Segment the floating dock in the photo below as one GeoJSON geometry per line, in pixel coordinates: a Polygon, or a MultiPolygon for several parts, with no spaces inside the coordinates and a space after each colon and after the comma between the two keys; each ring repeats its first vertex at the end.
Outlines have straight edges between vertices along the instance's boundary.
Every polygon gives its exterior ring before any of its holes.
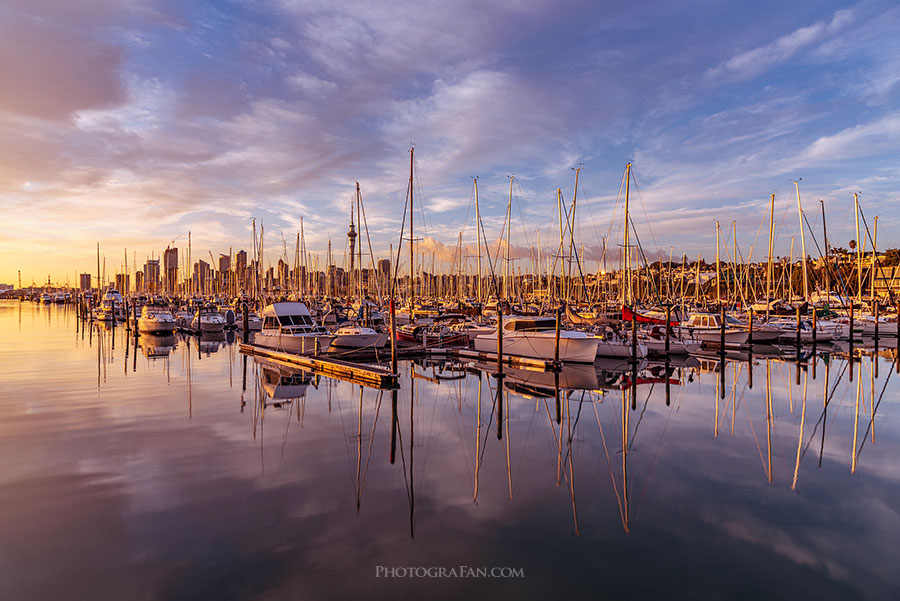
{"type": "Polygon", "coordinates": [[[332,378],[338,379],[378,389],[391,389],[399,387],[398,375],[384,369],[317,355],[302,355],[280,351],[256,345],[241,343],[240,352],[246,355],[265,357],[284,364],[297,367],[332,378]]]}

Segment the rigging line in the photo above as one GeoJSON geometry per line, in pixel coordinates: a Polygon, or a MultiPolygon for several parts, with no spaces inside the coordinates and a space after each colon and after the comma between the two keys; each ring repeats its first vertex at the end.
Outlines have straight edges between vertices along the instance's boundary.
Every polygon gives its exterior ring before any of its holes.
{"type": "Polygon", "coordinates": [[[619,493],[615,476],[612,470],[611,460],[609,454],[598,412],[595,403],[593,406],[603,446],[607,460],[609,473],[617,500],[620,516],[623,526],[627,529],[621,497],[619,493]]]}
{"type": "Polygon", "coordinates": [[[544,400],[544,404],[547,414],[549,422],[551,426],[551,431],[554,443],[556,445],[558,453],[561,454],[561,447],[559,441],[557,437],[556,430],[554,424],[554,420],[549,410],[549,409],[546,397],[544,400]]]}
{"type": "Polygon", "coordinates": [[[480,229],[487,253],[488,264],[491,276],[491,283],[494,294],[499,300],[499,286],[497,282],[497,277],[494,269],[494,265],[491,259],[490,246],[487,241],[486,235],[483,224],[483,219],[476,219],[482,223],[476,225],[476,229],[480,224],[480,229]]]}
{"type": "Polygon", "coordinates": [[[879,397],[878,401],[872,409],[872,417],[867,427],[865,434],[864,434],[862,443],[857,453],[857,460],[864,447],[873,423],[875,414],[879,408],[889,380],[895,370],[890,369],[879,397]]]}
{"type": "MultiPolygon", "coordinates": [[[[637,247],[644,262],[644,266],[649,270],[649,264],[645,254],[634,224],[634,221],[629,218],[629,220],[632,226],[632,232],[635,237],[637,247]]],[[[656,297],[657,303],[661,303],[661,297],[657,288],[655,278],[648,278],[654,295],[656,297]]]]}
{"type": "Polygon", "coordinates": [[[611,234],[616,215],[623,191],[625,187],[626,182],[625,177],[626,172],[623,172],[622,178],[620,182],[620,187],[618,191],[611,218],[606,238],[607,240],[611,240],[611,234]]]}
{"type": "MultiPolygon", "coordinates": [[[[569,454],[572,449],[572,441],[574,434],[583,406],[583,401],[581,401],[577,404],[579,405],[575,420],[572,425],[572,433],[568,437],[568,449],[564,458],[564,462],[568,460],[569,454]]],[[[566,400],[567,404],[570,399],[572,390],[567,397],[566,400]]]]}
{"type": "Polygon", "coordinates": [[[633,181],[638,195],[638,199],[640,203],[651,238],[655,245],[657,254],[659,254],[660,250],[658,242],[657,242],[648,216],[646,211],[646,207],[643,201],[641,192],[637,182],[634,165],[632,165],[631,173],[632,181],[633,181]]]}
{"type": "Polygon", "coordinates": [[[753,424],[752,416],[750,414],[748,406],[744,405],[745,410],[747,414],[748,419],[751,429],[758,451],[759,457],[761,461],[765,474],[768,475],[768,469],[765,458],[764,458],[761,450],[761,446],[753,424]]]}
{"type": "Polygon", "coordinates": [[[517,480],[518,484],[516,492],[517,494],[521,492],[523,484],[521,476],[525,463],[525,451],[527,451],[530,440],[530,437],[533,431],[536,417],[535,417],[539,412],[537,411],[533,411],[529,423],[529,428],[526,435],[522,450],[522,457],[519,462],[517,473],[517,480]]]}
{"type": "Polygon", "coordinates": [[[660,449],[662,441],[666,433],[674,411],[669,411],[668,415],[654,451],[649,473],[645,481],[645,484],[638,498],[633,517],[637,519],[645,496],[648,489],[660,457],[660,449]]]}
{"type": "Polygon", "coordinates": [[[410,184],[407,184],[407,192],[404,204],[404,210],[401,225],[401,229],[397,252],[397,256],[394,262],[394,273],[392,278],[391,287],[390,299],[393,300],[397,290],[397,280],[398,278],[400,265],[399,265],[403,239],[403,234],[405,230],[405,224],[409,202],[410,188],[410,184]]]}
{"type": "Polygon", "coordinates": [[[823,410],[818,419],[814,427],[814,429],[801,455],[801,460],[804,458],[808,448],[816,434],[818,426],[822,422],[835,391],[836,391],[838,383],[843,376],[843,373],[849,368],[849,362],[845,362],[844,366],[832,390],[831,394],[829,394],[824,404],[823,410]]]}
{"type": "MultiPolygon", "coordinates": [[[[872,265],[870,278],[874,278],[874,269],[877,264],[883,280],[885,278],[882,266],[878,263],[877,252],[874,241],[867,222],[863,213],[862,207],[859,207],[860,216],[865,227],[865,231],[869,241],[872,245],[872,250],[874,257],[874,265],[872,265]]],[[[892,304],[895,302],[892,289],[889,285],[888,289],[889,297],[892,304]]],[[[860,244],[858,240],[856,244],[860,244]]]]}
{"type": "Polygon", "coordinates": [[[350,476],[351,485],[354,491],[356,491],[356,483],[352,475],[354,471],[353,469],[350,449],[349,444],[349,438],[346,433],[346,428],[344,422],[344,417],[340,402],[340,396],[338,395],[335,399],[341,423],[343,437],[347,454],[348,468],[348,476],[350,476]]]}
{"type": "MultiPolygon", "coordinates": [[[[648,393],[634,429],[630,437],[629,451],[631,451],[640,425],[649,402],[650,397],[652,393],[653,388],[655,387],[655,383],[652,383],[648,392],[648,393]]],[[[632,385],[636,386],[638,384],[636,382],[632,385]]]]}
{"type": "Polygon", "coordinates": [[[412,503],[412,497],[406,468],[404,447],[402,437],[402,428],[401,430],[399,415],[397,415],[395,419],[397,424],[398,444],[401,456],[401,461],[403,469],[404,481],[409,502],[412,503]]]}
{"type": "Polygon", "coordinates": [[[758,241],[763,226],[769,213],[768,206],[764,213],[755,237],[753,244],[751,245],[749,254],[747,259],[748,265],[752,260],[752,256],[758,241]]]}
{"type": "MultiPolygon", "coordinates": [[[[578,253],[577,245],[573,245],[573,253],[582,283],[583,290],[586,292],[587,288],[584,273],[583,273],[578,253]]],[[[570,226],[570,214],[563,203],[563,210],[566,217],[566,227],[564,230],[564,234],[566,230],[574,237],[574,231],[570,226]]],[[[569,258],[570,262],[572,257],[569,258]]],[[[574,206],[573,211],[574,213],[574,206]]]]}
{"type": "MultiPolygon", "coordinates": [[[[481,455],[479,458],[479,469],[482,464],[483,459],[486,448],[486,442],[491,431],[491,427],[495,410],[497,406],[497,402],[492,402],[491,411],[489,415],[489,421],[486,427],[485,436],[481,445],[481,455]]],[[[492,397],[494,396],[489,381],[488,384],[488,390],[492,397]]],[[[498,386],[498,394],[501,390],[498,386]]]]}
{"type": "MultiPolygon", "coordinates": [[[[833,267],[827,256],[828,248],[826,248],[826,254],[823,254],[817,238],[811,227],[804,211],[803,217],[820,257],[824,259],[826,272],[841,284],[842,293],[845,299],[849,297],[848,284],[844,280],[842,269],[837,269],[837,275],[835,276],[833,267]]],[[[844,306],[846,308],[846,300],[844,306]]]]}
{"type": "Polygon", "coordinates": [[[376,427],[378,423],[378,419],[384,391],[382,390],[379,392],[374,419],[372,425],[372,431],[370,435],[370,441],[368,447],[368,451],[366,459],[365,468],[362,477],[362,481],[358,493],[361,497],[365,487],[366,478],[370,462],[375,435],[376,427]]]}

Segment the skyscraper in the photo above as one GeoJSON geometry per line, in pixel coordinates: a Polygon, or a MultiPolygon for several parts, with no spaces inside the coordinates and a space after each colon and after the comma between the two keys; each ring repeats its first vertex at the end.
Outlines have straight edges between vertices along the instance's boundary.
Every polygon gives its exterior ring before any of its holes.
{"type": "Polygon", "coordinates": [[[178,265],[178,248],[167,248],[164,252],[163,260],[164,278],[164,289],[167,294],[172,294],[176,293],[178,265]]]}
{"type": "Polygon", "coordinates": [[[144,282],[146,291],[150,293],[155,293],[159,292],[160,274],[160,259],[150,259],[145,263],[144,270],[144,282]]]}

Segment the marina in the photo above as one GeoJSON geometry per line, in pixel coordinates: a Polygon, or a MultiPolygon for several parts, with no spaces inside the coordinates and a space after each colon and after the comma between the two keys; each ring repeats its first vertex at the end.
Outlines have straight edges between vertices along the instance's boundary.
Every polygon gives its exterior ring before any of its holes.
{"type": "Polygon", "coordinates": [[[192,601],[548,599],[894,601],[900,597],[900,169],[900,6],[895,0],[758,2],[418,2],[198,2],[48,0],[4,3],[0,17],[0,354],[0,601],[192,601]]]}
{"type": "MultiPolygon", "coordinates": [[[[688,357],[677,362],[603,360],[551,369],[506,366],[504,377],[496,378],[496,362],[460,352],[398,362],[396,387],[374,388],[241,352],[238,333],[136,337],[121,326],[77,320],[74,306],[5,301],[0,304],[3,359],[1,527],[7,541],[0,556],[9,570],[4,589],[17,598],[39,598],[61,590],[80,598],[99,590],[125,596],[205,597],[224,593],[278,595],[287,590],[313,596],[396,595],[400,590],[431,594],[428,582],[377,579],[371,565],[491,565],[498,560],[525,569],[527,586],[508,580],[479,583],[479,589],[514,590],[523,598],[545,597],[572,571],[571,597],[594,598],[597,588],[649,596],[679,587],[696,595],[888,599],[899,584],[891,566],[898,513],[884,502],[899,492],[895,458],[900,446],[896,341],[881,348],[864,339],[851,351],[830,346],[798,358],[792,353],[688,357]],[[51,582],[39,576],[48,566],[58,574],[51,582]],[[95,551],[71,554],[72,544],[95,551]]],[[[465,595],[471,582],[448,579],[438,597],[465,595]]]]}

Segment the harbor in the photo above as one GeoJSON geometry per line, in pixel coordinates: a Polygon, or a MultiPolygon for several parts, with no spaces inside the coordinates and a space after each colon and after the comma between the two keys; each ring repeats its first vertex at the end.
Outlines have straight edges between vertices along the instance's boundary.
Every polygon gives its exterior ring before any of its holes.
{"type": "MultiPolygon", "coordinates": [[[[9,590],[26,599],[48,590],[40,572],[49,561],[72,596],[83,597],[100,588],[129,598],[140,595],[206,597],[224,586],[239,595],[279,586],[313,597],[390,596],[409,590],[427,595],[433,583],[379,579],[360,565],[492,565],[498,560],[525,570],[527,586],[508,579],[480,585],[533,599],[556,586],[540,575],[579,573],[570,590],[575,599],[594,596],[597,589],[651,596],[679,586],[722,597],[772,589],[758,574],[780,575],[777,596],[803,593],[816,598],[885,598],[899,585],[892,569],[894,514],[878,508],[897,492],[896,465],[900,428],[895,404],[899,379],[896,343],[878,347],[868,338],[853,346],[793,354],[708,353],[679,359],[605,360],[553,369],[506,365],[500,378],[494,357],[483,361],[472,352],[398,360],[396,387],[371,387],[241,351],[239,333],[137,335],[109,324],[83,325],[73,306],[4,301],[0,303],[2,340],[21,352],[5,354],[0,525],[6,537],[2,561],[17,570],[9,590]],[[359,574],[357,578],[335,580],[335,573],[359,574]],[[70,543],[91,553],[69,553],[70,543]]],[[[463,579],[442,583],[447,598],[469,590],[463,579]]]]}
{"type": "Polygon", "coordinates": [[[309,1],[217,2],[13,0],[0,7],[0,431],[0,601],[549,600],[776,600],[895,601],[900,595],[900,410],[900,51],[900,6],[895,0],[708,2],[309,1]]]}

